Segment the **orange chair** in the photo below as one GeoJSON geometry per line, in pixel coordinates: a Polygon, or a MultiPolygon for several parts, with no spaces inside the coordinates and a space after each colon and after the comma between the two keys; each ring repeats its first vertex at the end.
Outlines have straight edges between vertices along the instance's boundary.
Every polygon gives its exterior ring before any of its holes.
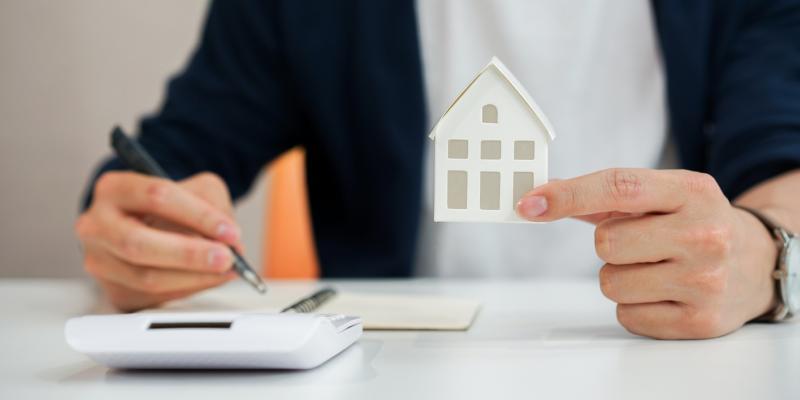
{"type": "Polygon", "coordinates": [[[271,279],[315,279],[319,277],[319,268],[312,233],[305,178],[304,153],[302,149],[296,148],[289,151],[274,161],[268,170],[268,189],[266,197],[266,208],[264,226],[264,253],[262,269],[266,278],[271,279]]]}

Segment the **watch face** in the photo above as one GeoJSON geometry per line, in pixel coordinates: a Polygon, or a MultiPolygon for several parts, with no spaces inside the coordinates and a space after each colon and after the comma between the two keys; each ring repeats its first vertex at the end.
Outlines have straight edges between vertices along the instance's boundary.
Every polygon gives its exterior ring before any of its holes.
{"type": "Polygon", "coordinates": [[[793,237],[790,241],[785,253],[785,262],[788,274],[787,278],[783,284],[784,295],[784,300],[789,309],[792,314],[796,315],[800,314],[800,237],[793,237]]]}

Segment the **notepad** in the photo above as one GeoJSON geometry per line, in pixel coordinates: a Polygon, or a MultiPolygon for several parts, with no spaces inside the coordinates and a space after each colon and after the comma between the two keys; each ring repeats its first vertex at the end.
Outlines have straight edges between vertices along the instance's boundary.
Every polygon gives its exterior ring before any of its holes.
{"type": "MultiPolygon", "coordinates": [[[[341,291],[314,312],[321,313],[342,314],[362,317],[365,330],[465,330],[470,327],[480,308],[480,303],[474,300],[442,296],[407,294],[386,294],[346,291],[341,291]]],[[[178,311],[205,312],[227,311],[248,312],[276,312],[313,292],[306,289],[300,291],[295,288],[272,287],[266,296],[254,296],[250,293],[230,292],[208,292],[186,299],[170,302],[158,308],[146,310],[146,312],[174,312],[178,311]]]]}

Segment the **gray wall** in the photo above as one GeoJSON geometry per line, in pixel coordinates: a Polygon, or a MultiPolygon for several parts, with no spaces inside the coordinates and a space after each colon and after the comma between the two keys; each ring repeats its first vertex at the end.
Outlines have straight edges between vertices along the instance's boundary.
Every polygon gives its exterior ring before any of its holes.
{"type": "MultiPolygon", "coordinates": [[[[37,276],[81,276],[83,272],[72,228],[82,187],[95,164],[107,151],[107,135],[112,124],[121,123],[129,132],[134,130],[141,115],[151,112],[160,104],[166,79],[180,69],[195,45],[206,8],[205,1],[121,0],[0,0],[0,277],[37,276]]],[[[263,194],[259,188],[236,211],[245,233],[248,256],[255,265],[260,265],[260,246],[263,194]]]]}

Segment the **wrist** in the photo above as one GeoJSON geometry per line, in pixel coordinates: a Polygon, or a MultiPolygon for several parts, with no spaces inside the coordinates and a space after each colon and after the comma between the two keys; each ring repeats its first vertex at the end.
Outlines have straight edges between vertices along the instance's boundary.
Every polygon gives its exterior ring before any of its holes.
{"type": "Polygon", "coordinates": [[[747,210],[735,207],[735,211],[738,218],[742,237],[739,242],[742,247],[740,266],[748,271],[745,275],[749,278],[753,288],[747,320],[754,320],[770,316],[779,305],[778,292],[776,288],[776,281],[773,277],[777,262],[778,252],[778,247],[772,232],[755,216],[747,210]]]}

